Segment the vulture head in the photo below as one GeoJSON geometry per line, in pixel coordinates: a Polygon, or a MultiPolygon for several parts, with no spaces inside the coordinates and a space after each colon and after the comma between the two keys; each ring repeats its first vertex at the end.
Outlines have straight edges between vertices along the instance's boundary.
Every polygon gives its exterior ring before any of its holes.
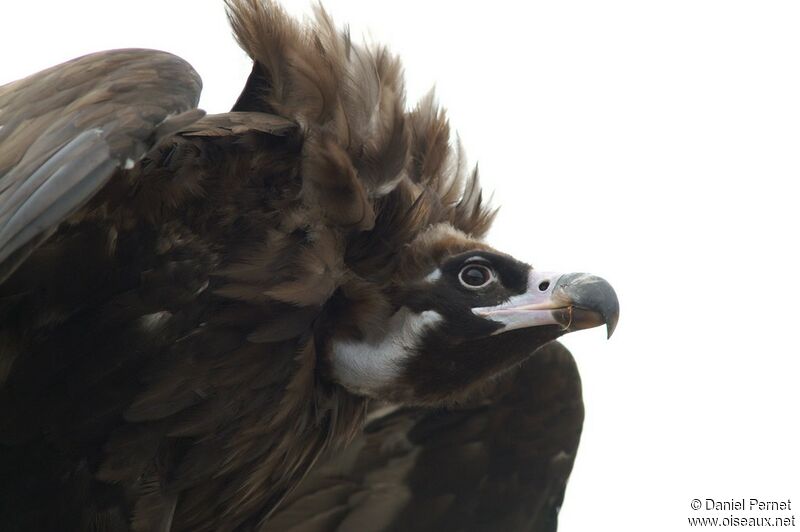
{"type": "MultiPolygon", "coordinates": [[[[354,44],[346,31],[340,31],[320,7],[311,26],[295,22],[274,5],[265,12],[257,1],[229,2],[231,22],[240,45],[254,60],[253,71],[233,111],[268,111],[291,119],[303,128],[302,196],[306,213],[323,231],[312,239],[323,255],[342,254],[342,263],[318,257],[313,272],[304,264],[290,272],[300,286],[320,285],[319,303],[323,310],[314,332],[322,367],[328,378],[357,395],[403,403],[433,405],[459,401],[535,352],[538,348],[568,332],[606,324],[609,336],[617,323],[618,303],[611,285],[594,275],[545,273],[488,246],[482,241],[496,213],[483,199],[476,169],[468,171],[460,145],[451,143],[448,120],[431,92],[411,110],[407,110],[400,63],[384,46],[354,44]],[[305,272],[317,279],[299,282],[305,272]]],[[[306,296],[286,299],[291,304],[306,303],[306,296]]]]}
{"type": "MultiPolygon", "coordinates": [[[[411,242],[400,260],[401,278],[385,294],[388,313],[376,324],[373,317],[361,316],[360,321],[370,327],[338,328],[342,332],[333,336],[329,350],[332,378],[354,393],[404,404],[433,404],[457,401],[521,362],[545,344],[569,332],[605,324],[609,338],[617,323],[619,307],[614,290],[605,280],[590,274],[542,272],[445,224],[430,227],[411,242]]],[[[347,320],[349,313],[359,311],[344,306],[336,311],[347,320]]]]}

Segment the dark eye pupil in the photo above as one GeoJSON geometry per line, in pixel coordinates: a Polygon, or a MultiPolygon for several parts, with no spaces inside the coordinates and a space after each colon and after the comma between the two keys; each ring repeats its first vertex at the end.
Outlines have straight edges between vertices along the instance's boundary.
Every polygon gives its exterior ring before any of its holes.
{"type": "Polygon", "coordinates": [[[485,284],[489,279],[489,274],[486,268],[478,267],[472,266],[474,267],[468,267],[461,271],[461,275],[462,281],[469,286],[480,286],[485,284]]]}

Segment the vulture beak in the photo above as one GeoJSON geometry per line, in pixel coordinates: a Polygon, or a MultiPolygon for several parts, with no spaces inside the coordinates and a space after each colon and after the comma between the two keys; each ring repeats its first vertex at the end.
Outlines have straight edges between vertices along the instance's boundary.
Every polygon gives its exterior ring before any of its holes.
{"type": "Polygon", "coordinates": [[[615,292],[609,283],[600,277],[583,273],[571,273],[563,274],[548,272],[530,271],[527,291],[497,306],[473,308],[475,314],[504,324],[494,335],[511,330],[546,325],[560,325],[566,333],[594,327],[605,324],[608,338],[612,335],[617,324],[619,313],[619,303],[615,292]]]}

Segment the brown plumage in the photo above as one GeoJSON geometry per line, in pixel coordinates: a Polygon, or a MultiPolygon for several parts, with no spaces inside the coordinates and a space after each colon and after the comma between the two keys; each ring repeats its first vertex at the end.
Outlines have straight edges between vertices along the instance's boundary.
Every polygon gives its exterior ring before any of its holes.
{"type": "Polygon", "coordinates": [[[255,64],[233,112],[204,117],[195,108],[201,81],[187,63],[162,51],[120,50],[86,56],[0,88],[0,477],[0,519],[5,530],[279,530],[293,526],[305,530],[411,530],[416,507],[429,516],[417,529],[552,529],[577,445],[582,417],[579,380],[568,352],[551,343],[521,371],[518,364],[563,333],[604,323],[613,331],[618,309],[612,289],[598,277],[542,274],[481,242],[496,212],[483,202],[476,171],[466,169],[460,149],[451,146],[448,122],[431,95],[407,111],[400,64],[385,48],[358,46],[318,7],[314,24],[300,25],[267,0],[229,0],[228,8],[236,38],[255,64]],[[405,490],[405,499],[388,500],[391,510],[349,497],[303,509],[318,486],[336,484],[325,473],[338,466],[352,478],[334,489],[356,493],[386,474],[405,490]],[[468,485],[442,474],[431,484],[420,467],[434,462],[449,429],[472,443],[460,444],[464,465],[446,471],[469,471],[468,485]],[[457,509],[489,489],[496,494],[505,478],[509,494],[472,521],[457,509]],[[377,400],[404,408],[383,417],[375,413],[377,400]],[[486,427],[517,428],[505,442],[486,427]],[[420,448],[386,449],[398,437],[420,448]],[[313,512],[329,516],[305,523],[313,512]],[[316,461],[321,467],[302,482],[316,461]],[[533,468],[512,476],[513,467],[533,468]]]}
{"type": "Polygon", "coordinates": [[[566,480],[571,470],[583,420],[580,381],[571,355],[560,343],[550,343],[517,371],[507,373],[469,401],[449,409],[394,408],[377,404],[364,429],[345,450],[326,454],[277,510],[264,530],[300,532],[417,531],[548,531],[556,529],[558,508],[562,505],[566,480]]]}

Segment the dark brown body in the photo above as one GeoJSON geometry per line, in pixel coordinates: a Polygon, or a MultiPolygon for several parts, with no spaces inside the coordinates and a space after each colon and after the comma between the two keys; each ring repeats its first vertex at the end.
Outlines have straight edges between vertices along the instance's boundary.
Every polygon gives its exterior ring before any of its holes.
{"type": "Polygon", "coordinates": [[[498,364],[459,367],[469,385],[427,390],[437,381],[421,374],[415,406],[379,411],[375,401],[349,391],[331,379],[329,350],[335,337],[361,338],[382,327],[403,303],[404,290],[447,254],[489,248],[480,242],[495,214],[482,201],[476,173],[469,173],[450,145],[447,121],[430,97],[406,112],[398,61],[385,51],[355,48],[321,11],[316,27],[305,31],[275,8],[253,0],[230,3],[236,35],[256,64],[234,112],[202,118],[195,110],[200,80],[185,62],[162,52],[127,50],[91,55],[0,88],[0,379],[0,528],[4,530],[188,531],[553,530],[578,442],[583,416],[579,377],[570,354],[553,342],[519,365],[539,344],[498,364]]]}
{"type": "Polygon", "coordinates": [[[536,355],[468,405],[446,409],[402,409],[384,414],[379,409],[374,419],[367,423],[363,432],[343,451],[325,457],[279,508],[266,530],[307,532],[408,531],[492,531],[556,531],[567,478],[571,472],[583,419],[583,406],[577,369],[569,352],[556,342],[541,349],[536,355]]]}
{"type": "MultiPolygon", "coordinates": [[[[182,495],[173,526],[179,530],[219,529],[225,501],[253,485],[254,515],[260,518],[270,496],[277,500],[293,477],[276,478],[270,460],[303,463],[320,450],[328,437],[324,419],[305,420],[297,414],[326,416],[324,398],[318,412],[307,412],[307,396],[299,395],[294,406],[285,390],[304,362],[296,354],[299,349],[314,364],[313,332],[297,337],[297,331],[311,330],[308,314],[271,301],[267,304],[218,295],[237,286],[219,272],[221,262],[233,256],[257,251],[264,229],[283,223],[271,201],[290,207],[298,139],[256,131],[236,138],[181,137],[141,163],[141,171],[129,174],[137,182],[136,193],[109,185],[102,193],[103,207],[88,204],[85,215],[61,227],[0,288],[2,356],[8,370],[0,397],[3,443],[10,446],[2,456],[21,471],[6,475],[3,502],[13,514],[27,508],[44,529],[80,529],[97,519],[125,523],[137,500],[160,499],[155,506],[169,514],[170,497],[182,495]],[[305,422],[309,437],[287,443],[274,436],[305,422]],[[272,338],[262,327],[283,320],[274,334],[288,336],[283,340],[272,338]],[[58,500],[65,514],[38,510],[58,500]],[[150,485],[174,486],[147,496],[150,485]],[[31,491],[13,488],[23,475],[31,491]],[[260,168],[258,173],[243,173],[235,166],[260,168]]],[[[308,236],[299,231],[281,236],[287,240],[285,250],[273,259],[290,264],[308,236]]],[[[266,285],[275,280],[281,269],[271,268],[263,280],[266,285]]],[[[149,527],[163,517],[151,511],[144,516],[149,527]]],[[[230,517],[236,525],[245,518],[230,517]]],[[[359,421],[354,412],[349,423],[359,421]]]]}

